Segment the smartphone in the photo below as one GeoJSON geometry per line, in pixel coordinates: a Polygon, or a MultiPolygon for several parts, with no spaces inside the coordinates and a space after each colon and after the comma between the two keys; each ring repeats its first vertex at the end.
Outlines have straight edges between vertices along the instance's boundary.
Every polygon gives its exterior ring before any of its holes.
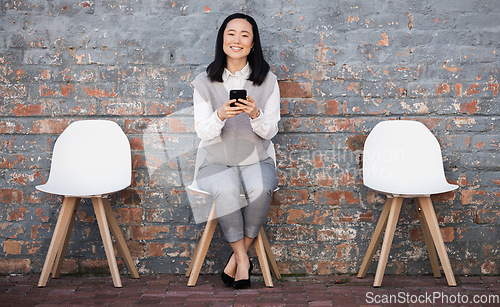
{"type": "MultiPolygon", "coordinates": [[[[235,99],[239,99],[246,100],[247,92],[245,89],[241,89],[237,90],[230,90],[230,100],[235,99]]],[[[231,103],[230,105],[231,107],[235,107],[236,105],[236,103],[231,103]]],[[[239,101],[237,102],[244,103],[240,101],[239,101]]]]}

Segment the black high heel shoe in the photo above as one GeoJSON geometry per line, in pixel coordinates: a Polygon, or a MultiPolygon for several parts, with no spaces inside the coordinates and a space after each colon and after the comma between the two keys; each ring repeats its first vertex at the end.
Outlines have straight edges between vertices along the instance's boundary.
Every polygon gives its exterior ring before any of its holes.
{"type": "Polygon", "coordinates": [[[253,264],[249,259],[250,265],[248,273],[249,278],[247,279],[243,279],[235,281],[233,287],[236,289],[243,289],[251,287],[250,276],[251,272],[253,269],[253,264]]]}
{"type": "Polygon", "coordinates": [[[232,252],[227,261],[225,266],[224,267],[223,271],[221,274],[221,278],[226,287],[231,287],[233,286],[235,281],[234,278],[225,273],[224,270],[227,266],[233,254],[233,252],[232,252]]]}

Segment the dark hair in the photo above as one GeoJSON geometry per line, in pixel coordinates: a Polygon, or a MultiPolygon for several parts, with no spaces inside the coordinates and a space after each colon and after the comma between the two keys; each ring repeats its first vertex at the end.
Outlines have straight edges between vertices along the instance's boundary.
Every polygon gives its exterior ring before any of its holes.
{"type": "Polygon", "coordinates": [[[251,68],[251,73],[248,79],[256,85],[261,85],[270,69],[269,65],[265,60],[263,54],[257,25],[254,19],[250,16],[240,13],[235,13],[226,18],[219,29],[215,49],[215,59],[206,69],[208,76],[212,82],[218,81],[223,83],[222,76],[227,64],[226,55],[223,50],[224,32],[229,22],[234,19],[244,19],[252,25],[253,37],[253,49],[246,58],[251,68]]]}

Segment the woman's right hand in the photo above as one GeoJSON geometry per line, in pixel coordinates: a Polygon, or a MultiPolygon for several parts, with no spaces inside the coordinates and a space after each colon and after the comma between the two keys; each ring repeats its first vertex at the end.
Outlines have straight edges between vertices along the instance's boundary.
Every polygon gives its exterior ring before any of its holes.
{"type": "Polygon", "coordinates": [[[244,112],[241,108],[237,106],[231,107],[230,104],[236,102],[236,98],[228,101],[217,110],[217,114],[219,118],[223,121],[226,119],[228,119],[244,112]]]}

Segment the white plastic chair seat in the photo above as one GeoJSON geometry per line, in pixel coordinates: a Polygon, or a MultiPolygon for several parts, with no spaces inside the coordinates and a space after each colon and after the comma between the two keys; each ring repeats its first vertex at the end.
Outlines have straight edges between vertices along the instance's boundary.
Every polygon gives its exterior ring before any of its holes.
{"type": "Polygon", "coordinates": [[[445,177],[440,147],[438,141],[428,129],[420,122],[405,120],[383,121],[374,127],[365,142],[363,158],[363,177],[364,185],[372,189],[386,194],[412,197],[422,195],[429,195],[447,192],[457,189],[457,185],[448,183],[445,177]]]}
{"type": "Polygon", "coordinates": [[[38,190],[53,194],[78,197],[88,197],[113,193],[124,189],[131,184],[131,158],[129,141],[121,129],[115,122],[104,120],[81,120],[73,123],[67,127],[57,140],[54,147],[49,178],[46,184],[35,186],[38,190]]]}

